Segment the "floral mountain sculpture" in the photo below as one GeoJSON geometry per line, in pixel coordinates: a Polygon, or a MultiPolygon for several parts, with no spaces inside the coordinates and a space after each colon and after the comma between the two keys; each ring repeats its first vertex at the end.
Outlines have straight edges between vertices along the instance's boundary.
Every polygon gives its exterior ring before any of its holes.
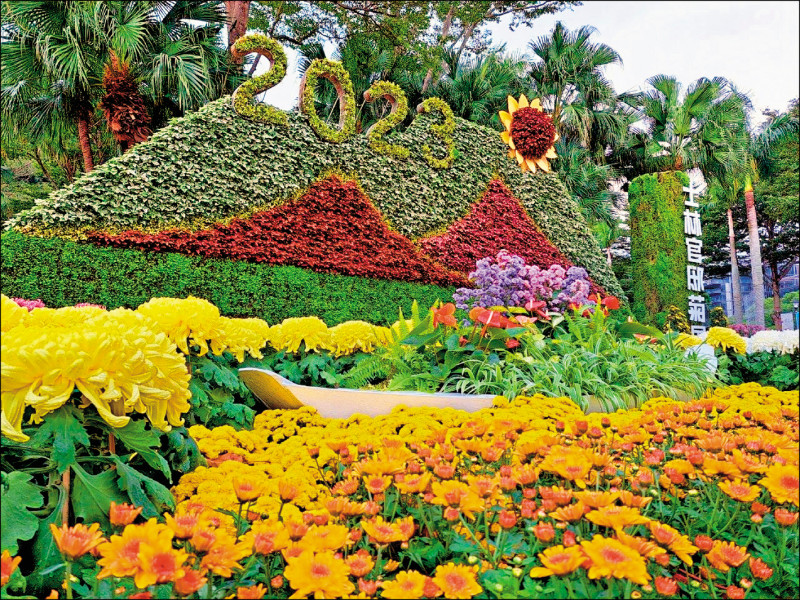
{"type": "MultiPolygon", "coordinates": [[[[506,157],[507,148],[492,130],[455,117],[442,104],[430,103],[403,132],[380,132],[387,144],[408,149],[408,156],[381,154],[364,134],[341,135],[334,144],[319,136],[308,114],[286,113],[286,124],[261,122],[238,115],[228,98],[221,98],[166,126],[123,155],[110,160],[10,221],[2,238],[4,292],[13,296],[42,298],[50,307],[89,301],[110,307],[141,303],[153,296],[201,296],[214,301],[225,313],[277,321],[290,316],[316,314],[332,324],[356,318],[380,322],[395,321],[399,304],[407,311],[414,299],[428,306],[438,298],[446,302],[469,271],[464,259],[445,266],[460,269],[460,276],[437,264],[448,252],[440,243],[428,258],[411,243],[433,232],[442,232],[474,212],[474,200],[495,180],[520,204],[512,209],[515,223],[521,223],[523,209],[536,223],[530,226],[531,246],[585,268],[594,283],[619,298],[623,293],[572,198],[554,173],[545,172],[541,159],[535,173],[524,172],[506,157]],[[339,184],[330,175],[339,174],[339,184]]],[[[496,233],[521,242],[521,232],[508,225],[496,233]]],[[[526,114],[517,102],[515,119],[526,114]]]]}
{"type": "Polygon", "coordinates": [[[515,158],[524,171],[536,172],[537,167],[546,172],[551,171],[548,159],[557,157],[553,144],[559,139],[552,118],[543,111],[539,99],[534,99],[529,103],[524,93],[517,102],[512,96],[508,96],[508,112],[500,111],[499,116],[506,130],[501,133],[501,138],[510,147],[508,158],[515,158]]]}

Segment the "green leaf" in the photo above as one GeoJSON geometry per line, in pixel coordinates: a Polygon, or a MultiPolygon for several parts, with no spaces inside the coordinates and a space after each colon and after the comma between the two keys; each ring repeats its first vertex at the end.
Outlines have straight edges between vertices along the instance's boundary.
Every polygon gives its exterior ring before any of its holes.
{"type": "Polygon", "coordinates": [[[171,474],[169,465],[159,452],[161,444],[161,434],[153,429],[147,429],[147,423],[144,419],[132,420],[127,425],[121,428],[116,428],[112,431],[127,448],[138,453],[150,466],[162,472],[171,481],[171,474]]]}
{"type": "Polygon", "coordinates": [[[142,515],[147,518],[155,517],[168,510],[174,510],[174,500],[170,492],[165,486],[146,476],[117,458],[114,458],[119,477],[117,481],[121,490],[126,491],[133,505],[143,507],[142,515]]]}
{"type": "Polygon", "coordinates": [[[83,468],[76,464],[74,468],[75,475],[71,499],[72,507],[75,515],[87,523],[98,522],[102,524],[107,524],[111,500],[121,504],[127,500],[116,483],[116,471],[108,470],[96,475],[88,474],[83,468]]]}
{"type": "Polygon", "coordinates": [[[2,509],[0,520],[2,527],[0,534],[0,547],[14,555],[18,553],[18,542],[29,540],[35,535],[39,527],[39,519],[28,510],[29,508],[36,509],[42,507],[43,499],[40,487],[30,483],[32,476],[21,471],[13,471],[5,476],[0,494],[0,502],[2,509]]]}
{"type": "Polygon", "coordinates": [[[86,447],[90,447],[90,439],[82,423],[83,417],[82,412],[72,405],[66,404],[57,410],[47,415],[37,429],[30,442],[31,446],[40,447],[48,446],[52,442],[53,451],[51,457],[59,474],[63,473],[67,468],[75,463],[76,451],[75,443],[86,447]]]}
{"type": "Polygon", "coordinates": [[[36,559],[35,569],[27,578],[27,582],[30,587],[41,592],[40,597],[47,591],[58,587],[63,581],[64,576],[58,567],[63,564],[63,557],[58,549],[49,527],[51,523],[57,526],[62,525],[62,508],[67,499],[62,488],[57,488],[59,495],[58,503],[48,517],[39,520],[37,533],[33,546],[32,554],[36,559]]]}

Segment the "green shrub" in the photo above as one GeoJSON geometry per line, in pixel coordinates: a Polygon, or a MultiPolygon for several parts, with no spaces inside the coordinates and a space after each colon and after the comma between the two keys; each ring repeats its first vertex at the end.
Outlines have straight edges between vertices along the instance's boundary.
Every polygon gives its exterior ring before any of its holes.
{"type": "Polygon", "coordinates": [[[448,155],[448,145],[436,134],[445,125],[441,113],[417,115],[407,131],[391,134],[392,143],[409,149],[409,159],[401,161],[373,152],[364,133],[332,145],[319,139],[303,114],[288,113],[288,127],[254,122],[236,115],[228,98],[222,98],[168,125],[130,151],[103,164],[14,221],[45,235],[75,236],[82,227],[116,232],[132,229],[159,229],[176,226],[197,229],[209,227],[222,219],[281,204],[295,197],[324,175],[333,172],[355,175],[367,195],[396,231],[413,239],[443,229],[466,214],[491,180],[499,177],[524,207],[545,235],[575,264],[585,267],[595,282],[614,295],[623,297],[622,289],[607,264],[579,209],[555,173],[523,173],[516,162],[507,158],[506,147],[497,132],[459,118],[453,118],[455,158],[450,168],[434,168],[425,160],[425,145],[437,158],[448,155]]]}
{"type": "Polygon", "coordinates": [[[631,272],[633,283],[632,311],[640,322],[656,323],[656,314],[667,311],[672,304],[685,313],[688,308],[688,295],[686,283],[687,254],[684,238],[683,215],[684,208],[682,187],[689,184],[688,176],[679,172],[668,172],[655,175],[643,175],[630,182],[629,195],[631,223],[631,272]]]}
{"type": "Polygon", "coordinates": [[[721,307],[714,307],[710,312],[710,325],[713,327],[728,327],[728,319],[724,311],[721,307]]]}
{"type": "Polygon", "coordinates": [[[192,295],[209,300],[226,316],[257,316],[272,324],[289,317],[317,315],[331,326],[347,320],[364,320],[379,324],[391,324],[397,319],[398,307],[408,311],[415,299],[423,306],[432,306],[437,299],[448,301],[454,290],[437,286],[318,273],[288,266],[279,267],[220,259],[209,259],[172,253],[159,253],[103,248],[56,238],[38,238],[12,232],[2,234],[2,290],[5,295],[33,299],[40,298],[49,307],[69,306],[81,302],[99,303],[110,309],[122,306],[134,308],[154,297],[184,297],[192,295]]]}

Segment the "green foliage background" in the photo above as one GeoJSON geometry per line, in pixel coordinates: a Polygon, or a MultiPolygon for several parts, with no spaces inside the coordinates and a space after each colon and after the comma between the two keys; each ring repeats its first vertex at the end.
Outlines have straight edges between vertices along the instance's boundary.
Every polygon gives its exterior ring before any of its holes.
{"type": "MultiPolygon", "coordinates": [[[[456,160],[450,169],[435,169],[426,162],[422,149],[427,143],[438,158],[448,153],[430,127],[441,122],[441,115],[419,115],[405,132],[388,134],[386,140],[409,148],[411,157],[404,161],[372,152],[363,134],[337,144],[325,143],[315,135],[304,115],[288,113],[288,127],[252,122],[236,115],[227,96],[171,123],[127,153],[104,164],[12,221],[15,228],[37,235],[79,238],[82,230],[163,229],[167,227],[204,228],[223,219],[274,206],[294,198],[326,173],[337,172],[353,175],[393,228],[412,239],[442,229],[464,215],[494,177],[499,177],[520,200],[541,229],[570,260],[586,268],[595,281],[612,294],[623,295],[618,282],[607,265],[579,209],[554,173],[523,173],[516,163],[506,157],[507,147],[493,130],[456,118],[454,135],[456,160]]],[[[22,271],[50,268],[36,263],[53,258],[32,254],[30,266],[18,264],[18,277],[27,277],[22,271]]],[[[21,296],[16,287],[9,290],[5,273],[3,290],[21,296]]],[[[136,297],[155,295],[148,290],[135,289],[136,297]]],[[[38,297],[48,291],[28,288],[38,297]]],[[[387,284],[369,282],[378,290],[387,284]]],[[[160,264],[165,259],[146,258],[160,264]]],[[[105,272],[103,264],[93,268],[105,272]]],[[[87,256],[98,256],[87,249],[87,256]]]]}
{"type": "Polygon", "coordinates": [[[688,185],[689,179],[683,172],[663,172],[665,173],[643,175],[633,180],[629,187],[629,196],[631,227],[631,277],[633,284],[632,313],[641,323],[660,324],[670,306],[675,306],[685,313],[688,308],[686,280],[687,253],[686,249],[683,222],[684,205],[682,187],[688,185]]]}
{"type": "Polygon", "coordinates": [[[40,238],[12,232],[2,234],[2,291],[7,295],[32,299],[41,298],[48,307],[60,307],[88,301],[105,305],[109,310],[120,306],[134,308],[156,296],[183,297],[192,295],[209,300],[226,316],[258,316],[273,325],[287,317],[317,315],[331,326],[347,320],[364,320],[378,324],[392,324],[398,317],[398,306],[408,315],[414,299],[427,308],[438,299],[449,301],[455,289],[397,281],[377,280],[333,274],[323,274],[289,266],[274,266],[221,259],[210,259],[173,253],[157,253],[97,247],[58,238],[40,238]]]}

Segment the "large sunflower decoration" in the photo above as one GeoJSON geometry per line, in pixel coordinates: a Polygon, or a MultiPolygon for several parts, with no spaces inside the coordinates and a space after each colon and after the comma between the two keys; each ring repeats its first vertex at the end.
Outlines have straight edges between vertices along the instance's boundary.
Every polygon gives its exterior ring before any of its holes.
{"type": "Polygon", "coordinates": [[[552,117],[543,111],[539,99],[534,99],[530,103],[523,93],[518,101],[509,94],[508,99],[508,112],[500,111],[499,116],[506,130],[500,133],[503,141],[509,145],[510,149],[508,154],[509,158],[515,158],[524,171],[530,170],[534,172],[538,169],[549,172],[550,166],[548,159],[558,158],[553,145],[559,138],[553,123],[552,117]]]}

